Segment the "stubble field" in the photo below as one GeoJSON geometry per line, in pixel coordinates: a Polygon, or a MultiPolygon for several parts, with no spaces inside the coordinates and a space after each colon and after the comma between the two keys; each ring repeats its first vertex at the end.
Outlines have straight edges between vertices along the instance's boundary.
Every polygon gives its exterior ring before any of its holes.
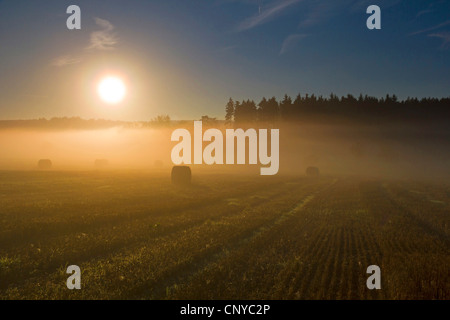
{"type": "Polygon", "coordinates": [[[443,184],[327,176],[315,179],[299,176],[263,176],[195,173],[191,188],[171,186],[168,172],[151,173],[126,171],[43,172],[34,171],[23,172],[0,172],[0,299],[450,299],[450,186],[443,184]],[[82,271],[82,290],[69,290],[66,286],[68,265],[78,265],[82,271]],[[369,290],[366,286],[368,265],[378,265],[381,269],[382,290],[369,290]]]}

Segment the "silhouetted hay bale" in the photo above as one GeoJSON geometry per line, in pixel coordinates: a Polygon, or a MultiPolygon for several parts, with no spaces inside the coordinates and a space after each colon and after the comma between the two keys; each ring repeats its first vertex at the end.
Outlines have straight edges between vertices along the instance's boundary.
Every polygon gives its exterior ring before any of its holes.
{"type": "Polygon", "coordinates": [[[191,182],[191,170],[189,167],[185,166],[175,166],[172,168],[171,177],[172,183],[178,185],[189,185],[191,182]]]}
{"type": "Polygon", "coordinates": [[[308,167],[306,170],[306,175],[310,177],[319,177],[319,175],[320,173],[318,168],[316,167],[308,167]]]}
{"type": "Polygon", "coordinates": [[[106,159],[96,159],[94,163],[94,166],[98,169],[106,168],[109,164],[109,161],[106,159]]]}
{"type": "Polygon", "coordinates": [[[42,170],[48,170],[52,168],[52,161],[48,159],[40,159],[38,162],[38,168],[42,170]]]}

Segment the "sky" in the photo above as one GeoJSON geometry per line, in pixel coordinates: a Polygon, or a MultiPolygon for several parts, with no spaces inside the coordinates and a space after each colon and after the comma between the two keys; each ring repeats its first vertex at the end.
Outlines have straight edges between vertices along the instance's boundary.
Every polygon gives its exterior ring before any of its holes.
{"type": "Polygon", "coordinates": [[[173,119],[199,119],[202,115],[223,118],[225,106],[230,97],[237,100],[253,99],[258,103],[263,96],[281,99],[285,93],[292,96],[306,93],[327,96],[331,93],[342,95],[361,93],[379,97],[395,93],[399,98],[416,97],[450,97],[450,1],[376,0],[150,0],[81,0],[0,0],[0,119],[27,119],[77,116],[88,119],[97,118],[145,121],[166,113],[173,119]],[[101,79],[108,75],[118,76],[126,83],[127,94],[123,102],[113,106],[105,104],[97,95],[96,88],[101,79]],[[381,8],[381,30],[368,30],[366,8],[373,3],[381,8]],[[68,30],[65,24],[70,15],[65,11],[70,4],[81,7],[81,30],[68,30]]]}

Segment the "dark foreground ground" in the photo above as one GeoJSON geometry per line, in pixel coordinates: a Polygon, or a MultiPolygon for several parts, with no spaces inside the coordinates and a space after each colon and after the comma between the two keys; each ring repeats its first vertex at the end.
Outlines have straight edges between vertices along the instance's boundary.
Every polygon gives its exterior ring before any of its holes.
{"type": "Polygon", "coordinates": [[[0,299],[301,299],[450,299],[450,185],[340,177],[324,177],[317,179],[289,176],[262,177],[236,175],[196,174],[192,188],[179,188],[171,186],[167,173],[117,172],[12,172],[0,172],[0,299]],[[77,264],[82,270],[82,290],[68,290],[66,286],[66,267],[77,264]],[[371,290],[366,287],[368,265],[378,265],[381,269],[382,290],[371,290]]]}

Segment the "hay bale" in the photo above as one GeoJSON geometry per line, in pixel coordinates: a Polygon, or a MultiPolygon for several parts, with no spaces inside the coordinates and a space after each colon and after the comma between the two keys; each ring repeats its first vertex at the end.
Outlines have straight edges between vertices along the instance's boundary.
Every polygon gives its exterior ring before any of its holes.
{"type": "Polygon", "coordinates": [[[109,164],[109,161],[106,159],[96,159],[94,163],[94,166],[98,169],[106,168],[109,164]]]}
{"type": "Polygon", "coordinates": [[[42,170],[48,170],[52,168],[52,161],[48,159],[40,159],[38,162],[38,168],[42,170]]]}
{"type": "Polygon", "coordinates": [[[318,168],[316,167],[308,167],[306,170],[306,175],[310,177],[319,177],[319,175],[320,173],[318,168]]]}
{"type": "Polygon", "coordinates": [[[185,166],[175,166],[172,168],[171,177],[172,183],[178,185],[190,185],[191,183],[191,170],[189,167],[185,166]]]}

